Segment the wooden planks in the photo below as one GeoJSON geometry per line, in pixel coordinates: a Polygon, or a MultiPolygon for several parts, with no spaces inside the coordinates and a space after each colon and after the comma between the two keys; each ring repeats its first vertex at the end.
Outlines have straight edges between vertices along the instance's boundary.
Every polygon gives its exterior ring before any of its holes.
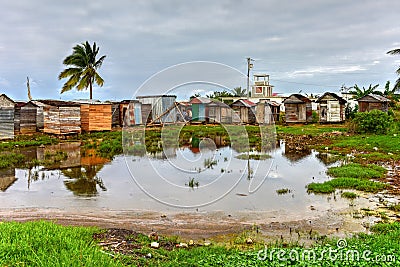
{"type": "Polygon", "coordinates": [[[99,104],[81,104],[80,110],[81,114],[81,125],[82,131],[88,132],[95,131],[110,131],[112,126],[112,108],[111,104],[99,104]]]}

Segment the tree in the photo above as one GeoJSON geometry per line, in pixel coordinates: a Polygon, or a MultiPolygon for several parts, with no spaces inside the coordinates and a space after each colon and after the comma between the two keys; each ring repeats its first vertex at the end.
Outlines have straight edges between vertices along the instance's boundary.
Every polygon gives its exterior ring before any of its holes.
{"type": "Polygon", "coordinates": [[[222,98],[225,97],[233,97],[233,94],[230,93],[225,90],[222,91],[215,91],[211,94],[210,95],[206,95],[206,97],[213,99],[215,99],[219,101],[222,101],[222,98]]]}
{"type": "Polygon", "coordinates": [[[65,83],[62,88],[61,93],[68,91],[76,87],[78,91],[80,91],[89,88],[90,94],[90,99],[92,99],[93,95],[92,91],[93,87],[93,83],[95,83],[102,88],[104,81],[97,71],[101,67],[104,60],[106,56],[104,55],[97,59],[96,58],[98,54],[99,50],[95,42],[92,47],[87,40],[85,43],[79,44],[74,47],[72,54],[68,56],[64,59],[63,64],[70,67],[64,70],[59,74],[58,79],[69,78],[65,83]]]}
{"type": "MultiPolygon", "coordinates": [[[[387,54],[394,55],[400,55],[400,49],[395,49],[388,51],[387,54]]],[[[396,82],[394,86],[395,91],[400,90],[400,76],[396,81],[396,82]]],[[[400,75],[400,65],[399,67],[396,71],[397,74],[400,75]]]]}
{"type": "Polygon", "coordinates": [[[360,98],[366,95],[371,94],[381,94],[381,92],[377,90],[376,90],[379,85],[380,84],[377,84],[374,86],[373,87],[371,83],[368,88],[362,87],[362,90],[356,83],[352,88],[354,89],[347,92],[354,95],[353,98],[355,99],[360,98]]]}
{"type": "Polygon", "coordinates": [[[241,87],[237,87],[232,90],[232,91],[235,97],[243,97],[247,95],[246,93],[246,89],[242,89],[241,87]]]}

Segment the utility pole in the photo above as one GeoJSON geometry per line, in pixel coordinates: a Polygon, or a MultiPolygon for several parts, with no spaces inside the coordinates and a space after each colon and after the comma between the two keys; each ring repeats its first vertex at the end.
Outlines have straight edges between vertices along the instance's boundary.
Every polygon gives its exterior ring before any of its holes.
{"type": "Polygon", "coordinates": [[[253,63],[250,63],[255,60],[249,57],[247,59],[247,99],[249,99],[250,95],[250,90],[249,92],[250,88],[249,90],[250,84],[249,86],[250,80],[249,76],[250,74],[250,69],[253,68],[253,63]]]}

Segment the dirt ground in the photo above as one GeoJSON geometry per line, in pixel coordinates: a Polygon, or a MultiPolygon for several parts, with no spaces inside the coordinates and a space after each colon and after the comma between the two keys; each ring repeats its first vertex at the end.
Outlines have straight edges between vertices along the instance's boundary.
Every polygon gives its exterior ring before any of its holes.
{"type": "Polygon", "coordinates": [[[308,244],[329,236],[345,237],[358,232],[366,232],[365,219],[354,219],[352,215],[353,208],[338,210],[320,211],[316,210],[314,214],[299,218],[288,217],[277,212],[246,212],[231,214],[220,212],[195,213],[191,212],[172,212],[164,214],[156,212],[144,211],[133,211],[101,210],[90,211],[77,209],[71,210],[62,210],[51,208],[19,208],[17,209],[0,209],[0,216],[3,221],[17,221],[50,220],[63,225],[95,226],[107,229],[125,229],[146,234],[153,232],[166,236],[178,236],[182,241],[195,240],[212,240],[224,242],[236,235],[246,232],[256,238],[271,241],[281,240],[283,242],[298,242],[308,244]]]}

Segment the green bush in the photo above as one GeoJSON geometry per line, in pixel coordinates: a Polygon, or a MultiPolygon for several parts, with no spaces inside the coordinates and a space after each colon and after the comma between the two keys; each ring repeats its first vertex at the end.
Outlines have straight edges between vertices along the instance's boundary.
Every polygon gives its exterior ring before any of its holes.
{"type": "Polygon", "coordinates": [[[315,123],[319,121],[319,116],[317,112],[316,111],[312,111],[312,122],[315,123]]]}
{"type": "Polygon", "coordinates": [[[382,111],[378,110],[374,110],[367,112],[358,112],[355,116],[353,121],[355,124],[355,131],[359,133],[369,133],[382,134],[386,134],[393,123],[393,117],[382,111]]]}

